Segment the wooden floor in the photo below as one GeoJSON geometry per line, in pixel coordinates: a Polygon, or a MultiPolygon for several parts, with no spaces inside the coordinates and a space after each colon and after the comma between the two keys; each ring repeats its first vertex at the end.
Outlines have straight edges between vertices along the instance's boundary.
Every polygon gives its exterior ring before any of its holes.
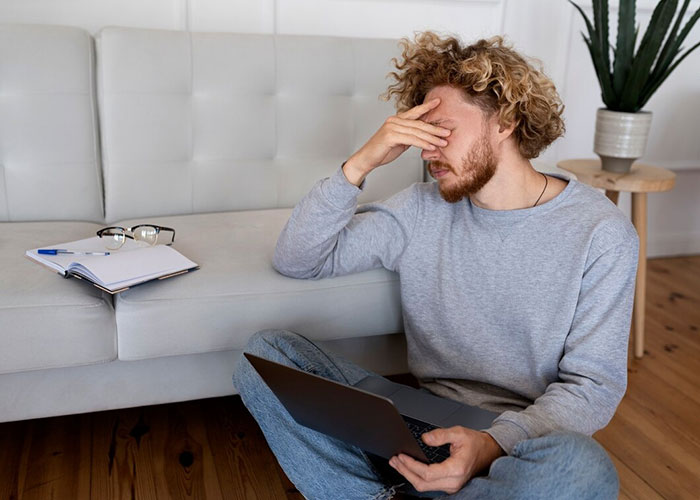
{"type": "MultiPolygon", "coordinates": [[[[182,403],[0,424],[0,499],[180,499],[302,499],[277,465],[259,430],[238,396],[182,403]]],[[[621,477],[621,498],[647,499],[670,498],[700,499],[700,256],[694,257],[650,260],[648,269],[647,354],[644,360],[630,363],[628,392],[611,424],[595,436],[609,451],[621,477]]]]}

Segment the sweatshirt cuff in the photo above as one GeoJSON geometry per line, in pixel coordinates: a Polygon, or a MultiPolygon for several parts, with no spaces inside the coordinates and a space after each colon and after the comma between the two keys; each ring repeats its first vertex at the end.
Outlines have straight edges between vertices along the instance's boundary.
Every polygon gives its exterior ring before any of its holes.
{"type": "Polygon", "coordinates": [[[341,167],[330,177],[325,179],[321,185],[321,190],[328,203],[340,209],[347,209],[354,208],[357,202],[357,198],[362,191],[365,181],[358,187],[348,181],[341,167]]]}
{"type": "Polygon", "coordinates": [[[488,429],[484,431],[492,436],[494,439],[508,455],[512,455],[514,447],[519,443],[529,438],[527,432],[518,425],[509,421],[497,421],[488,429]]]}

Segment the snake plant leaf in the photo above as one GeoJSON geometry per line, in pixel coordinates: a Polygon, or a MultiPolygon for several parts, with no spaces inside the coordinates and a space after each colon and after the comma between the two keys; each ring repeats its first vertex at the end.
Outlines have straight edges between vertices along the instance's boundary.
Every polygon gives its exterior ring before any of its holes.
{"type": "Polygon", "coordinates": [[[698,42],[685,52],[664,74],[649,90],[645,93],[640,102],[639,109],[641,109],[660,86],[683,60],[694,50],[700,46],[700,42],[698,42]]]}
{"type": "Polygon", "coordinates": [[[604,68],[602,66],[602,59],[599,47],[591,40],[584,35],[583,36],[584,40],[589,50],[594,66],[595,72],[601,88],[601,98],[606,105],[610,108],[610,104],[615,102],[615,99],[609,77],[606,81],[600,77],[605,74],[604,68]]]}
{"type": "Polygon", "coordinates": [[[622,92],[619,111],[635,112],[639,110],[639,99],[665,35],[673,19],[677,5],[677,0],[662,0],[654,10],[651,20],[634,58],[631,70],[622,92]]]}
{"type": "Polygon", "coordinates": [[[584,40],[588,47],[598,80],[601,87],[602,99],[608,108],[615,100],[612,84],[610,76],[609,65],[606,69],[603,58],[598,36],[590,20],[581,7],[580,7],[571,0],[567,0],[579,11],[585,22],[589,33],[589,38],[583,35],[584,40]]]}
{"type": "Polygon", "coordinates": [[[579,6],[571,0],[568,0],[579,12],[583,18],[586,24],[589,34],[589,35],[592,40],[595,39],[595,31],[592,24],[590,20],[581,7],[579,6]]]}
{"type": "Polygon", "coordinates": [[[661,77],[665,74],[671,64],[680,51],[680,49],[673,47],[668,55],[668,62],[659,67],[659,61],[644,85],[640,99],[644,100],[644,96],[646,96],[652,88],[658,88],[657,83],[661,77]]]}
{"type": "MultiPolygon", "coordinates": [[[[700,17],[700,7],[693,15],[678,36],[674,41],[666,60],[665,61],[657,62],[658,72],[656,67],[652,75],[651,80],[656,81],[661,75],[665,73],[668,68],[677,54],[682,50],[681,45],[693,27],[700,17]],[[659,64],[663,64],[660,67],[659,64]]],[[[683,8],[681,14],[677,20],[676,24],[678,24],[684,14],[683,8]]]]}
{"type": "Polygon", "coordinates": [[[638,30],[635,29],[636,0],[621,0],[619,8],[617,40],[613,70],[613,88],[615,95],[619,97],[621,95],[632,65],[634,49],[638,30]]]}
{"type": "Polygon", "coordinates": [[[620,0],[619,8],[617,42],[612,49],[615,57],[611,72],[610,61],[610,45],[608,41],[608,0],[592,0],[593,5],[594,23],[588,18],[583,9],[572,0],[568,0],[579,12],[585,21],[589,37],[583,36],[591,56],[601,89],[602,98],[608,109],[616,111],[638,112],[659,87],[685,58],[700,45],[696,44],[676,59],[683,50],[681,45],[700,18],[700,9],[697,10],[678,34],[691,0],[683,0],[679,15],[673,20],[680,0],[659,0],[652,14],[650,22],[635,53],[635,48],[639,33],[639,26],[635,26],[636,0],[620,0]]]}
{"type": "Polygon", "coordinates": [[[606,78],[610,78],[610,63],[609,52],[610,54],[609,39],[608,10],[608,0],[593,0],[594,25],[602,57],[601,63],[605,70],[605,75],[601,75],[606,78]]]}
{"type": "Polygon", "coordinates": [[[686,25],[684,27],[679,36],[677,45],[680,46],[680,43],[686,38],[690,31],[693,27],[700,17],[700,7],[693,15],[686,25]]]}
{"type": "Polygon", "coordinates": [[[689,4],[690,0],[684,0],[684,2],[674,24],[674,25],[659,56],[651,76],[650,80],[654,80],[664,73],[665,71],[671,63],[674,57],[678,54],[680,45],[677,41],[676,36],[689,4]]]}

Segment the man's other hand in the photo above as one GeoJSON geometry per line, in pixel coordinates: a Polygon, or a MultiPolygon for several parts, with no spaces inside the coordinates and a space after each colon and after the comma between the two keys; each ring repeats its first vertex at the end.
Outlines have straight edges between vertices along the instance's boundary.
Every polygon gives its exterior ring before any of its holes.
{"type": "Polygon", "coordinates": [[[423,441],[430,446],[439,446],[450,443],[450,457],[438,464],[424,464],[404,454],[392,457],[389,464],[406,478],[418,492],[433,491],[443,491],[449,494],[456,493],[473,477],[483,472],[487,472],[492,462],[505,453],[489,434],[458,426],[449,428],[437,429],[422,435],[423,441]]]}
{"type": "Polygon", "coordinates": [[[439,105],[441,99],[437,98],[388,118],[381,127],[362,148],[350,157],[343,168],[344,173],[349,182],[358,186],[371,171],[380,166],[391,162],[412,146],[433,151],[438,147],[445,147],[448,143],[444,138],[450,135],[451,130],[423,122],[419,119],[439,105]]]}

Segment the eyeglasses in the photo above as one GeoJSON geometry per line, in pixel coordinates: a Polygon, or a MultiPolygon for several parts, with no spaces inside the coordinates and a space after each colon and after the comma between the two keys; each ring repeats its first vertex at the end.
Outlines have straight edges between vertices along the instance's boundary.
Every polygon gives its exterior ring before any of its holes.
{"type": "Polygon", "coordinates": [[[143,241],[151,245],[155,245],[158,241],[160,233],[164,231],[170,233],[166,238],[169,236],[170,241],[165,245],[172,245],[175,238],[175,229],[149,224],[141,224],[128,228],[114,226],[101,229],[95,234],[102,239],[107,249],[116,250],[123,246],[127,238],[139,241],[143,241]]]}

